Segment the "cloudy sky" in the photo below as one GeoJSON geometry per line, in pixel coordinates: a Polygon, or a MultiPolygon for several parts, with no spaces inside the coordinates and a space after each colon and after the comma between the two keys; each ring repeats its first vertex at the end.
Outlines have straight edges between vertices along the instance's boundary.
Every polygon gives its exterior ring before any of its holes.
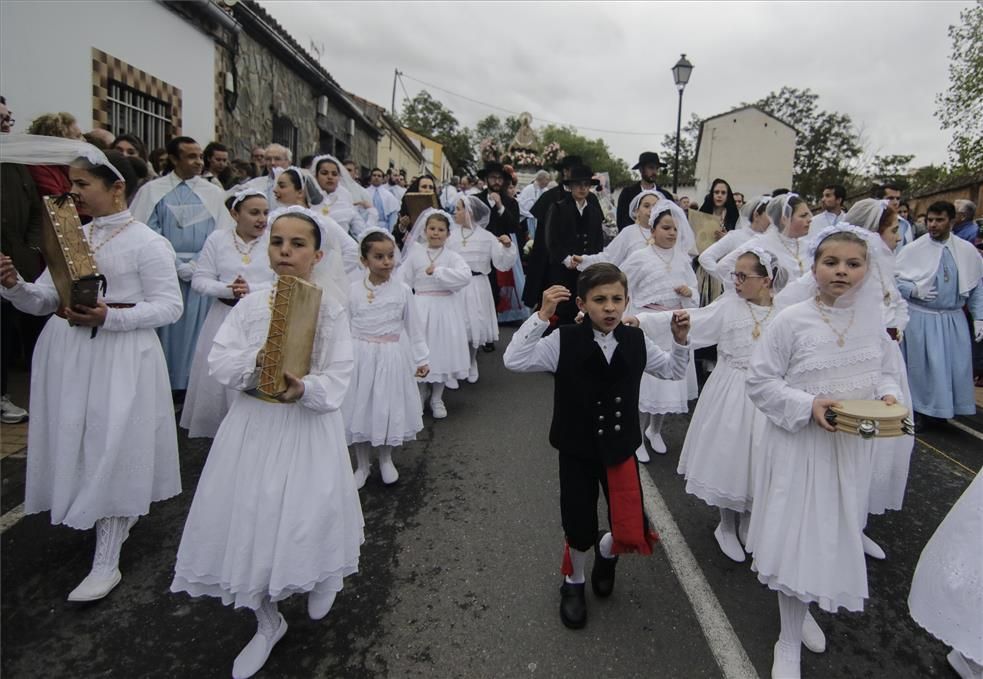
{"type": "MultiPolygon", "coordinates": [[[[848,114],[862,133],[870,154],[913,153],[916,165],[945,161],[947,139],[934,116],[936,94],[947,89],[950,46],[947,29],[970,2],[790,2],[616,3],[530,2],[518,3],[304,2],[263,0],[262,4],[305,47],[313,40],[326,48],[321,62],[344,87],[387,108],[391,102],[394,68],[400,69],[409,96],[425,88],[454,112],[462,125],[472,126],[486,114],[508,115],[457,95],[513,111],[530,111],[536,126],[546,120],[574,124],[588,137],[603,137],[615,154],[632,161],[644,149],[658,150],[664,134],[674,132],[678,100],[670,69],[683,52],[696,67],[683,99],[683,122],[693,113],[708,118],[787,85],[817,92],[821,109],[848,114]],[[456,94],[421,85],[419,80],[456,94]]],[[[405,94],[397,87],[397,111],[405,94]]]]}

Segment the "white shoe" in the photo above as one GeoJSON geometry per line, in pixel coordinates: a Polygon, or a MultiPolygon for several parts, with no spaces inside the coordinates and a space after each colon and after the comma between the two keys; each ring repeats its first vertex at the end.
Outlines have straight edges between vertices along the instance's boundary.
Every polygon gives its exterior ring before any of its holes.
{"type": "Polygon", "coordinates": [[[650,457],[646,448],[646,447],[643,441],[640,446],[636,449],[635,454],[637,460],[641,463],[650,463],[650,457]]]}
{"type": "Polygon", "coordinates": [[[826,638],[823,631],[813,617],[811,613],[807,611],[803,622],[802,635],[802,639],[803,643],[807,649],[814,653],[823,653],[826,649],[826,638]]]}
{"type": "Polygon", "coordinates": [[[442,419],[447,417],[447,410],[442,400],[432,401],[430,404],[432,413],[434,419],[442,419]]]}
{"type": "Polygon", "coordinates": [[[467,382],[473,384],[478,381],[478,369],[476,361],[472,361],[470,366],[468,375],[467,382]]]}
{"type": "Polygon", "coordinates": [[[28,418],[28,411],[15,405],[10,399],[9,395],[4,394],[0,400],[0,421],[4,424],[17,424],[28,418]]]}
{"type": "Polygon", "coordinates": [[[862,532],[861,537],[864,553],[874,559],[879,560],[885,560],[886,555],[882,548],[870,538],[862,532]]]}
{"type": "Polygon", "coordinates": [[[380,460],[379,466],[382,480],[385,485],[393,485],[398,481],[399,477],[398,471],[390,458],[389,460],[380,460]]]}
{"type": "Polygon", "coordinates": [[[287,625],[282,615],[278,613],[280,620],[280,624],[273,637],[269,639],[258,631],[237,656],[234,661],[232,675],[234,679],[246,679],[252,676],[263,667],[276,643],[283,637],[287,629],[287,625]]]}
{"type": "Polygon", "coordinates": [[[92,570],[68,596],[68,602],[87,602],[99,600],[108,595],[121,581],[121,573],[117,567],[107,574],[97,574],[92,570]]]}
{"type": "Polygon", "coordinates": [[[983,678],[983,668],[970,661],[958,651],[954,649],[947,655],[947,660],[954,671],[963,679],[979,679],[983,678]]]}
{"type": "Polygon", "coordinates": [[[355,470],[354,475],[355,484],[357,489],[360,490],[364,487],[370,474],[370,468],[364,468],[360,467],[355,470]]]}
{"type": "Polygon", "coordinates": [[[773,664],[771,674],[772,679],[800,679],[801,675],[800,662],[800,649],[791,647],[780,640],[775,644],[774,651],[773,664]]]}
{"type": "Polygon", "coordinates": [[[312,590],[308,595],[307,605],[309,617],[314,620],[322,620],[330,611],[336,598],[337,592],[333,591],[327,592],[319,592],[312,590]]]}
{"type": "Polygon", "coordinates": [[[658,454],[667,454],[667,447],[660,432],[653,435],[650,431],[646,431],[646,435],[651,445],[654,452],[658,454]]]}
{"type": "Polygon", "coordinates": [[[719,523],[714,532],[714,536],[721,550],[727,557],[736,562],[741,563],[745,561],[745,553],[738,540],[736,535],[724,531],[719,523]]]}

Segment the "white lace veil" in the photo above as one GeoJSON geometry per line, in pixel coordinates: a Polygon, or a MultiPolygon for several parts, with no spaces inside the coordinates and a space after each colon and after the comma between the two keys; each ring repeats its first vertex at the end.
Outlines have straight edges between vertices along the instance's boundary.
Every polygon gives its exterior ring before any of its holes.
{"type": "MultiPolygon", "coordinates": [[[[482,229],[486,228],[490,220],[491,208],[475,196],[469,195],[458,196],[458,200],[462,202],[465,210],[466,227],[473,229],[482,229]]],[[[458,222],[452,220],[453,225],[458,222]]]]}
{"type": "Polygon", "coordinates": [[[784,235],[787,227],[784,221],[790,221],[793,211],[790,202],[792,198],[801,198],[798,194],[789,192],[770,199],[767,209],[767,213],[772,223],[779,232],[784,235]]]}
{"type": "Polygon", "coordinates": [[[335,156],[328,154],[323,154],[315,157],[310,166],[309,171],[316,181],[317,167],[323,161],[329,161],[335,165],[339,173],[339,185],[345,188],[351,196],[354,203],[363,200],[367,200],[367,196],[363,197],[364,188],[359,185],[352,177],[344,165],[335,156]]]}
{"type": "Polygon", "coordinates": [[[286,215],[295,215],[305,217],[319,228],[321,239],[321,250],[325,253],[321,260],[315,265],[312,275],[311,282],[322,288],[326,299],[347,308],[349,288],[349,281],[346,275],[341,253],[338,247],[333,245],[333,241],[317,213],[301,206],[289,206],[276,209],[269,216],[268,221],[270,234],[275,221],[279,218],[286,215]]]}
{"type": "Polygon", "coordinates": [[[402,260],[407,261],[413,248],[422,246],[425,226],[428,219],[433,215],[438,214],[442,215],[447,219],[449,224],[455,224],[453,217],[445,211],[434,208],[427,208],[420,214],[411,230],[404,239],[402,254],[402,260]]]}
{"type": "Polygon", "coordinates": [[[695,245],[695,237],[685,212],[674,202],[667,199],[662,199],[653,206],[649,220],[649,227],[652,228],[656,223],[661,215],[667,212],[671,214],[676,224],[678,233],[675,249],[679,250],[684,254],[688,256],[695,245]]]}
{"type": "Polygon", "coordinates": [[[772,199],[770,195],[761,195],[752,200],[747,202],[741,209],[741,215],[743,219],[741,228],[749,230],[752,230],[751,224],[753,223],[755,215],[763,204],[766,208],[772,199]]]}
{"type": "Polygon", "coordinates": [[[301,184],[301,188],[309,206],[320,205],[324,200],[324,195],[319,186],[316,180],[310,173],[296,166],[290,166],[286,168],[275,167],[273,171],[274,175],[274,182],[284,172],[288,171],[293,173],[298,177],[301,184]]]}
{"type": "Polygon", "coordinates": [[[646,196],[655,196],[659,202],[665,199],[661,192],[654,190],[643,190],[630,202],[629,209],[629,215],[634,221],[636,218],[638,209],[641,202],[646,196]]]}
{"type": "Polygon", "coordinates": [[[844,216],[842,221],[849,224],[854,224],[876,234],[879,233],[879,223],[884,211],[888,205],[887,201],[870,198],[866,198],[858,201],[852,205],[850,209],[844,216]]]}
{"type": "Polygon", "coordinates": [[[394,269],[400,265],[402,259],[400,251],[396,244],[395,237],[389,231],[376,227],[369,227],[360,234],[357,240],[360,257],[362,256],[362,244],[365,238],[371,234],[376,233],[381,233],[394,243],[394,269]]]}
{"type": "Polygon", "coordinates": [[[779,265],[778,259],[774,254],[758,245],[753,240],[747,242],[736,249],[735,254],[738,259],[745,254],[751,254],[755,256],[768,273],[769,278],[772,280],[772,290],[776,294],[784,288],[788,282],[789,278],[787,270],[779,265]]]}
{"type": "Polygon", "coordinates": [[[104,152],[84,141],[57,137],[23,134],[2,134],[0,138],[0,162],[30,165],[70,165],[81,158],[93,165],[102,165],[110,168],[117,177],[126,183],[122,173],[109,162],[104,152]]]}

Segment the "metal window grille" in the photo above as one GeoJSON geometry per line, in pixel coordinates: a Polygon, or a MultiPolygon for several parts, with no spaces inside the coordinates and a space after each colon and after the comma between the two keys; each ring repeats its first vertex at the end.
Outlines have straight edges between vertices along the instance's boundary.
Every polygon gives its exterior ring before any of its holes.
{"type": "Polygon", "coordinates": [[[126,133],[134,135],[144,141],[148,151],[165,146],[172,134],[172,113],[170,104],[116,81],[110,80],[107,100],[109,108],[109,130],[117,136],[126,133]]]}
{"type": "Polygon", "coordinates": [[[298,150],[298,129],[287,116],[283,116],[275,115],[273,119],[273,142],[281,145],[291,150],[293,158],[297,158],[298,150]]]}

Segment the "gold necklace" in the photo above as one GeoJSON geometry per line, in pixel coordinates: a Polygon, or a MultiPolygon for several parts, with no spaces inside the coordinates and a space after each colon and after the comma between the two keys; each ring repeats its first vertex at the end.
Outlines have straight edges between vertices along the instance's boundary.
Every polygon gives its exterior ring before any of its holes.
{"type": "Polygon", "coordinates": [[[774,306],[768,307],[767,313],[759,320],[755,315],[751,303],[747,300],[745,300],[750,315],[753,321],[752,338],[755,342],[758,340],[761,334],[761,325],[766,322],[770,316],[773,310],[774,306]]]}
{"type": "Polygon", "coordinates": [[[653,243],[652,247],[653,251],[656,255],[663,263],[666,267],[667,272],[672,272],[672,261],[674,257],[674,253],[670,252],[668,260],[659,252],[659,248],[653,243]]]}
{"type": "MultiPolygon", "coordinates": [[[[109,242],[127,228],[128,226],[136,221],[136,220],[132,218],[115,231],[108,237],[92,247],[92,252],[93,256],[97,252],[109,242]]],[[[92,230],[90,227],[90,237],[92,234],[92,230]]]]}
{"type": "Polygon", "coordinates": [[[241,256],[242,263],[248,265],[251,261],[251,252],[254,248],[259,240],[259,238],[255,238],[250,244],[246,245],[245,252],[240,247],[237,239],[238,233],[233,230],[233,243],[237,251],[241,256]]]}
{"type": "Polygon", "coordinates": [[[428,259],[432,265],[436,260],[442,253],[444,249],[444,246],[441,246],[436,254],[432,256],[430,254],[430,249],[428,248],[426,252],[428,259]]]}
{"type": "Polygon", "coordinates": [[[468,240],[474,236],[475,229],[471,228],[471,234],[465,238],[464,232],[466,227],[462,226],[460,231],[461,235],[462,247],[466,247],[468,240]]]}
{"type": "Polygon", "coordinates": [[[826,314],[824,309],[825,305],[817,293],[815,300],[820,316],[823,321],[837,337],[837,345],[842,348],[845,344],[845,340],[846,336],[853,324],[855,315],[855,308],[851,310],[850,319],[846,326],[841,333],[832,324],[831,320],[826,314]]]}
{"type": "Polygon", "coordinates": [[[366,298],[369,303],[373,303],[375,298],[375,293],[373,289],[369,286],[368,275],[363,280],[363,286],[367,292],[366,298]]]}
{"type": "Polygon", "coordinates": [[[795,249],[794,251],[790,248],[786,244],[782,236],[779,233],[779,241],[785,250],[796,260],[799,270],[800,275],[804,273],[804,268],[801,260],[799,256],[799,238],[793,239],[795,243],[795,249]]]}

